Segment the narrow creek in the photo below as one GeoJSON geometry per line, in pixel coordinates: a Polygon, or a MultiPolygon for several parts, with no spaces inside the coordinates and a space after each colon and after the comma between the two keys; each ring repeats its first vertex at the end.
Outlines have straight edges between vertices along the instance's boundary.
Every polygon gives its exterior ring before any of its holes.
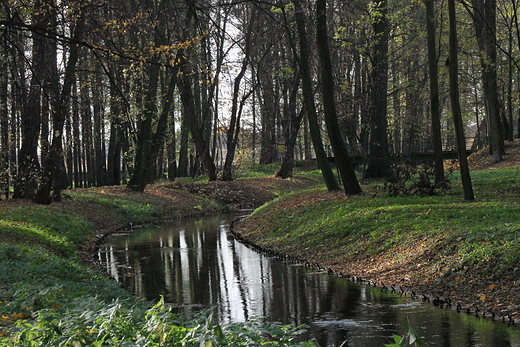
{"type": "Polygon", "coordinates": [[[194,308],[214,308],[216,315],[221,322],[241,322],[257,316],[264,316],[267,320],[300,325],[306,322],[310,327],[308,338],[312,338],[321,346],[383,346],[391,341],[392,334],[404,335],[408,324],[418,332],[426,346],[464,346],[495,347],[520,346],[520,329],[502,323],[461,313],[386,291],[380,288],[363,285],[323,273],[318,273],[302,266],[260,254],[248,248],[229,235],[229,224],[240,215],[230,214],[170,222],[157,226],[136,229],[132,232],[116,235],[102,245],[99,251],[99,258],[106,268],[107,272],[134,294],[149,300],[155,300],[162,295],[166,301],[189,313],[194,308]]]}

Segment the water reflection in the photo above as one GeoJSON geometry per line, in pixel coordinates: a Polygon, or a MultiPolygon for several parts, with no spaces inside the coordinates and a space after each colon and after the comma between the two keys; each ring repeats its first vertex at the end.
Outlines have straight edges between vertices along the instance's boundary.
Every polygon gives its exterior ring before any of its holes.
{"type": "Polygon", "coordinates": [[[127,235],[115,236],[100,248],[100,258],[109,273],[136,295],[152,300],[162,295],[167,302],[174,303],[187,312],[193,308],[212,307],[221,321],[230,322],[244,321],[254,316],[263,316],[272,321],[299,324],[306,323],[311,325],[310,335],[322,346],[382,346],[390,341],[392,334],[405,334],[405,327],[408,323],[423,337],[426,346],[520,346],[520,335],[518,330],[500,323],[461,314],[383,291],[379,288],[367,287],[338,278],[312,272],[303,267],[267,257],[251,250],[228,236],[229,224],[236,215],[226,215],[167,223],[161,226],[139,229],[127,235]]]}

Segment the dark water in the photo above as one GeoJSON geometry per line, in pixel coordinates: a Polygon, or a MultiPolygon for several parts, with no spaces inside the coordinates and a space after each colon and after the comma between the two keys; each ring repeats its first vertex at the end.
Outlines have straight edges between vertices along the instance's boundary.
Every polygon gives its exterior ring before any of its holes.
{"type": "Polygon", "coordinates": [[[405,335],[405,325],[410,324],[421,336],[426,346],[470,346],[495,347],[520,346],[520,330],[488,319],[478,318],[384,291],[379,288],[361,285],[337,277],[315,272],[303,267],[259,254],[249,249],[229,236],[229,224],[237,215],[222,215],[174,222],[162,225],[139,229],[127,235],[116,235],[100,248],[100,258],[109,273],[136,295],[152,300],[162,295],[166,302],[174,303],[187,311],[194,307],[215,307],[215,311],[221,321],[232,322],[244,321],[255,316],[264,316],[271,321],[299,324],[307,323],[311,326],[309,338],[313,338],[322,346],[383,346],[391,341],[392,334],[405,335]]]}

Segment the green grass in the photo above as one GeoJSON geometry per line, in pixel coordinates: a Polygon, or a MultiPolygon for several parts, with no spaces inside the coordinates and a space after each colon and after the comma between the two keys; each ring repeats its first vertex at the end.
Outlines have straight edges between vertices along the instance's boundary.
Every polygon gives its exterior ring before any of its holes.
{"type": "Polygon", "coordinates": [[[459,179],[454,177],[452,190],[441,195],[431,196],[410,195],[390,197],[382,193],[351,197],[327,198],[323,199],[318,191],[283,197],[256,211],[253,217],[262,219],[257,229],[268,238],[263,240],[265,246],[285,252],[303,249],[314,249],[325,254],[341,253],[346,258],[357,254],[372,255],[390,253],[401,247],[407,247],[422,239],[429,240],[431,248],[447,254],[457,254],[461,262],[486,267],[485,271],[500,273],[515,268],[520,261],[520,206],[519,202],[520,184],[520,169],[506,169],[472,172],[477,201],[469,202],[463,200],[459,179]]]}
{"type": "Polygon", "coordinates": [[[52,250],[58,251],[64,255],[71,256],[75,254],[77,250],[77,245],[84,241],[86,236],[91,233],[87,223],[83,220],[76,216],[59,211],[50,211],[42,207],[30,206],[32,207],[19,207],[0,210],[0,235],[3,240],[8,239],[17,238],[18,242],[29,244],[34,243],[52,250]]]}

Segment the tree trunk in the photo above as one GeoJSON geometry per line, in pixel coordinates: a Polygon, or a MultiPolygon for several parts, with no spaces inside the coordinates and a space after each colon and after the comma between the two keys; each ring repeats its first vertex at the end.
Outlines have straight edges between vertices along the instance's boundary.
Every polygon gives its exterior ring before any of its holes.
{"type": "Polygon", "coordinates": [[[188,153],[189,145],[189,131],[187,117],[185,110],[182,111],[182,116],[180,133],[181,137],[180,139],[179,160],[177,173],[177,177],[188,177],[189,174],[188,170],[189,164],[189,157],[188,153]]]}
{"type": "MultiPolygon", "coordinates": [[[[277,160],[276,149],[276,118],[278,112],[277,108],[278,104],[275,92],[275,88],[272,75],[266,70],[266,66],[260,66],[258,74],[262,92],[261,111],[261,136],[260,164],[271,164],[277,160]]],[[[266,63],[261,65],[268,65],[266,63]]]]}
{"type": "Polygon", "coordinates": [[[294,155],[297,137],[301,126],[302,120],[304,114],[303,111],[297,114],[296,109],[297,96],[300,78],[297,69],[293,68],[294,73],[292,82],[289,91],[288,101],[284,109],[282,122],[285,144],[285,151],[280,169],[275,173],[275,177],[279,177],[285,179],[292,177],[294,165],[294,155]]]}
{"type": "Polygon", "coordinates": [[[490,149],[493,155],[495,163],[501,161],[504,153],[504,140],[502,126],[500,116],[500,108],[498,96],[497,73],[496,69],[497,63],[496,44],[496,0],[472,0],[473,11],[468,10],[472,16],[476,34],[479,49],[484,93],[486,104],[486,109],[488,124],[488,129],[490,140],[490,149]]]}
{"type": "Polygon", "coordinates": [[[176,145],[175,118],[172,112],[168,126],[168,131],[169,133],[167,145],[168,169],[168,178],[170,182],[173,182],[177,176],[176,145]]]}
{"type": "Polygon", "coordinates": [[[333,149],[336,162],[340,172],[344,188],[346,195],[354,195],[362,192],[361,188],[357,180],[354,169],[351,163],[350,158],[340,132],[337,118],[335,102],[334,83],[328,42],[326,8],[326,0],[316,0],[317,24],[317,41],[318,53],[320,64],[320,70],[322,89],[322,95],[325,120],[331,145],[333,149]]]}
{"type": "MultiPolygon", "coordinates": [[[[80,104],[81,126],[83,143],[82,150],[82,155],[83,179],[85,187],[91,187],[94,183],[94,179],[93,175],[94,171],[93,152],[92,119],[91,111],[90,92],[90,82],[86,72],[80,71],[78,75],[79,85],[80,104]]],[[[82,59],[82,65],[87,63],[86,59],[82,59]]]]}
{"type": "Polygon", "coordinates": [[[474,197],[472,185],[466,153],[466,144],[463,126],[461,110],[459,100],[460,101],[458,83],[458,57],[457,48],[458,50],[456,23],[455,0],[448,0],[449,20],[449,73],[450,95],[454,124],[456,135],[458,156],[459,160],[459,165],[465,200],[474,200],[474,197]]]}
{"type": "MultiPolygon", "coordinates": [[[[33,32],[32,45],[32,76],[30,82],[29,91],[27,97],[22,106],[21,123],[21,133],[22,145],[18,155],[18,173],[14,183],[14,191],[13,198],[33,198],[38,186],[38,181],[40,174],[40,165],[38,157],[38,142],[40,134],[41,116],[42,90],[44,83],[47,79],[45,75],[47,59],[45,47],[49,42],[33,32]]],[[[41,2],[37,2],[33,19],[36,27],[44,27],[49,15],[45,5],[41,2]]]]}
{"type": "Polygon", "coordinates": [[[300,72],[302,83],[302,90],[305,108],[307,113],[310,133],[318,165],[322,172],[326,186],[329,191],[340,190],[338,183],[328,161],[327,155],[324,150],[315,106],[310,69],[310,61],[309,42],[307,38],[305,23],[305,18],[300,0],[293,1],[295,8],[295,18],[297,25],[299,37],[299,43],[300,53],[299,60],[300,72]]]}
{"type": "Polygon", "coordinates": [[[438,77],[437,54],[435,44],[435,23],[434,0],[425,0],[426,9],[427,39],[429,75],[430,95],[430,104],[433,146],[434,156],[435,184],[440,184],[445,181],[443,160],[442,139],[440,119],[439,89],[438,82],[438,77]]]}
{"type": "Polygon", "coordinates": [[[208,176],[210,181],[214,181],[217,180],[217,176],[216,167],[206,142],[204,140],[202,134],[202,130],[197,117],[195,105],[195,100],[192,89],[192,82],[189,77],[191,76],[190,70],[187,65],[187,61],[181,64],[182,75],[178,80],[178,85],[185,114],[185,118],[188,128],[189,129],[199,158],[200,158],[208,176]]]}
{"type": "Polygon", "coordinates": [[[94,80],[95,82],[92,89],[93,104],[94,142],[95,164],[95,174],[96,186],[102,186],[106,185],[106,155],[103,149],[103,140],[102,136],[103,132],[102,127],[104,115],[103,108],[103,82],[101,72],[98,66],[95,72],[94,80]]]}
{"type": "MultiPolygon", "coordinates": [[[[240,124],[241,112],[239,113],[238,99],[240,91],[240,84],[247,70],[249,63],[251,47],[251,35],[256,14],[256,7],[253,7],[249,21],[247,32],[245,34],[245,38],[244,57],[243,57],[241,70],[235,78],[232,99],[232,105],[230,121],[226,136],[227,151],[221,178],[224,181],[230,181],[233,179],[232,166],[234,160],[236,147],[238,142],[238,136],[240,129],[240,124]]],[[[247,96],[246,94],[243,99],[242,105],[247,96]]],[[[252,91],[247,94],[250,95],[252,91]]]]}
{"type": "Polygon", "coordinates": [[[382,0],[376,4],[374,11],[378,14],[373,19],[374,36],[375,40],[372,64],[371,84],[372,88],[370,96],[371,100],[370,113],[370,126],[369,155],[368,165],[365,173],[365,177],[373,178],[384,177],[388,174],[389,164],[389,160],[387,130],[387,110],[388,56],[389,26],[387,12],[387,0],[382,0]]]}
{"type": "MultiPolygon", "coordinates": [[[[60,200],[62,187],[60,180],[63,174],[63,148],[62,144],[64,123],[69,111],[69,105],[72,87],[75,78],[76,66],[79,55],[79,45],[71,44],[69,55],[64,74],[62,87],[60,93],[56,80],[55,85],[51,86],[54,90],[52,96],[53,100],[52,104],[53,108],[53,133],[52,142],[49,153],[46,166],[42,176],[42,181],[34,199],[35,203],[50,204],[53,199],[60,200]]],[[[80,42],[84,32],[84,14],[79,13],[78,21],[74,29],[73,42],[80,42]]]]}
{"type": "Polygon", "coordinates": [[[110,103],[110,133],[108,149],[107,164],[107,185],[111,186],[121,184],[121,152],[122,148],[121,144],[123,135],[122,127],[123,125],[121,119],[122,115],[121,98],[117,88],[116,83],[122,83],[122,80],[120,72],[120,65],[117,60],[114,64],[113,69],[115,72],[114,80],[111,80],[109,91],[110,103]]]}
{"type": "Polygon", "coordinates": [[[156,101],[159,78],[160,66],[157,64],[149,64],[145,70],[148,78],[145,95],[144,96],[144,106],[142,120],[138,131],[136,148],[136,152],[134,164],[134,170],[128,184],[129,189],[143,192],[148,182],[145,176],[145,171],[147,168],[147,161],[150,151],[152,136],[152,131],[153,123],[156,113],[156,101]]]}
{"type": "MultiPolygon", "coordinates": [[[[9,155],[9,122],[8,111],[9,113],[8,104],[8,67],[7,63],[0,63],[0,200],[2,194],[5,194],[5,199],[9,199],[9,192],[10,186],[9,178],[10,174],[9,155]]],[[[0,55],[8,56],[7,42],[0,42],[0,55]]]]}

